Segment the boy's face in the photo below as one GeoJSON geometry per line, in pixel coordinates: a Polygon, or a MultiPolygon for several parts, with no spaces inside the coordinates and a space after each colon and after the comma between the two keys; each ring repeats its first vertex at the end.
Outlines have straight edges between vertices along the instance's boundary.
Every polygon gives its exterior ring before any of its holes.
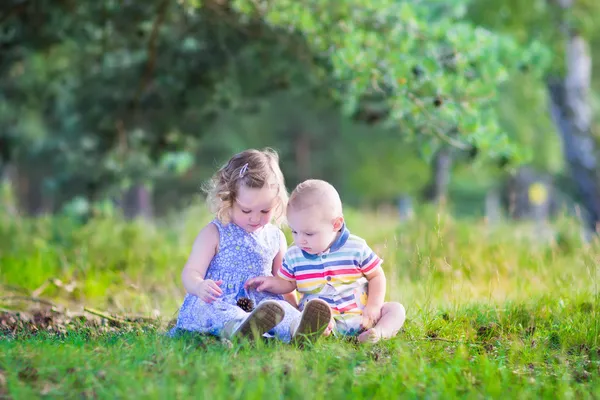
{"type": "Polygon", "coordinates": [[[277,191],[266,185],[263,188],[259,189],[240,186],[236,200],[233,204],[231,216],[233,222],[248,232],[256,232],[270,222],[274,209],[277,204],[277,191]]]}
{"type": "Polygon", "coordinates": [[[291,229],[295,244],[309,254],[318,254],[327,250],[334,242],[343,223],[343,217],[331,218],[323,216],[316,207],[311,207],[303,210],[288,210],[287,217],[289,225],[291,229]]]}

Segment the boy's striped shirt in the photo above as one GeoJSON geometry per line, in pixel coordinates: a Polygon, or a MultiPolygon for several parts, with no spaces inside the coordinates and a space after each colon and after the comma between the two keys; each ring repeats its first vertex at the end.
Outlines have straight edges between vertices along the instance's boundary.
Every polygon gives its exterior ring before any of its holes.
{"type": "Polygon", "coordinates": [[[366,277],[379,269],[383,260],[373,252],[364,239],[350,233],[344,225],[340,236],[327,252],[316,255],[309,254],[294,245],[289,248],[284,258],[282,267],[278,273],[279,277],[296,283],[298,291],[305,297],[310,298],[318,297],[329,303],[335,313],[343,313],[359,307],[354,293],[356,289],[363,288],[367,282],[366,277]]]}

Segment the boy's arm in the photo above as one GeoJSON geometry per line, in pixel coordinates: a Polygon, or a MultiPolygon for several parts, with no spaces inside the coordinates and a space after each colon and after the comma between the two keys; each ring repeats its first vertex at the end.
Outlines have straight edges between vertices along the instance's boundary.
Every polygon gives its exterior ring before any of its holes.
{"type": "Polygon", "coordinates": [[[291,292],[295,290],[296,286],[294,282],[285,280],[281,278],[277,277],[271,277],[261,276],[247,280],[244,286],[247,289],[255,288],[259,293],[264,291],[276,294],[291,294],[291,292]]]}
{"type": "Polygon", "coordinates": [[[362,328],[368,329],[377,323],[381,316],[381,311],[384,301],[386,290],[386,278],[383,270],[381,267],[383,260],[372,251],[369,246],[365,244],[360,262],[361,270],[368,281],[368,290],[367,303],[363,312],[362,328]]]}
{"type": "Polygon", "coordinates": [[[253,288],[260,292],[265,291],[276,294],[283,294],[289,296],[283,296],[293,305],[297,306],[297,302],[295,299],[295,292],[296,286],[295,281],[287,280],[283,279],[278,276],[283,263],[284,255],[287,249],[287,244],[285,240],[285,236],[281,233],[280,245],[280,249],[274,259],[272,270],[273,277],[268,277],[262,276],[249,279],[245,284],[246,289],[253,288]],[[287,297],[293,297],[293,301],[289,301],[287,297]]]}
{"type": "Polygon", "coordinates": [[[377,269],[366,277],[368,281],[368,290],[367,307],[376,309],[380,309],[383,305],[386,291],[386,278],[384,273],[380,266],[377,269]]]}
{"type": "MultiPolygon", "coordinates": [[[[272,273],[274,277],[278,277],[278,273],[282,266],[283,262],[284,256],[288,248],[285,236],[280,230],[280,249],[274,260],[273,264],[272,273]]],[[[296,308],[298,308],[298,301],[296,291],[296,286],[294,282],[290,283],[294,283],[291,290],[283,294],[284,299],[289,303],[296,308]]]]}
{"type": "Polygon", "coordinates": [[[379,267],[368,275],[367,274],[368,286],[368,290],[367,303],[363,311],[363,316],[361,324],[362,328],[368,329],[374,326],[380,318],[386,290],[386,280],[385,275],[381,267],[379,267]]]}

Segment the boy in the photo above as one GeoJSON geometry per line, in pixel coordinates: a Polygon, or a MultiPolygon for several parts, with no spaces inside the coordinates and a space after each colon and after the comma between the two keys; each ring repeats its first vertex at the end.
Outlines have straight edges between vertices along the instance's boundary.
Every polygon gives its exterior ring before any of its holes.
{"type": "MultiPolygon", "coordinates": [[[[296,289],[301,294],[300,309],[304,309],[309,301],[317,299],[325,301],[332,310],[334,332],[344,335],[358,335],[359,342],[374,342],[395,336],[404,323],[406,311],[401,304],[393,302],[385,303],[386,278],[381,267],[382,261],[369,247],[363,239],[351,234],[345,226],[340,196],[332,185],[322,180],[307,180],[297,186],[290,196],[287,208],[287,217],[295,243],[287,251],[277,277],[257,277],[247,281],[246,287],[278,294],[288,293],[296,289]]],[[[324,331],[326,327],[318,327],[318,335],[324,331]]]]}

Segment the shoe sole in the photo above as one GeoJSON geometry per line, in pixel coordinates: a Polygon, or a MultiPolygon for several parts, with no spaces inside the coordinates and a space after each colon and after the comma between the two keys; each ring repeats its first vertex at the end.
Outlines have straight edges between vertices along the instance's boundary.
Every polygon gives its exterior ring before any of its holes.
{"type": "Polygon", "coordinates": [[[314,342],[321,336],[328,326],[332,316],[332,312],[330,306],[324,301],[319,299],[315,299],[308,302],[304,309],[299,325],[294,335],[293,340],[297,345],[304,345],[307,341],[314,342]]]}
{"type": "Polygon", "coordinates": [[[232,336],[239,338],[243,337],[252,339],[254,340],[261,337],[265,333],[271,330],[283,320],[285,313],[284,309],[277,302],[271,301],[266,301],[259,304],[246,319],[232,336]]]}

